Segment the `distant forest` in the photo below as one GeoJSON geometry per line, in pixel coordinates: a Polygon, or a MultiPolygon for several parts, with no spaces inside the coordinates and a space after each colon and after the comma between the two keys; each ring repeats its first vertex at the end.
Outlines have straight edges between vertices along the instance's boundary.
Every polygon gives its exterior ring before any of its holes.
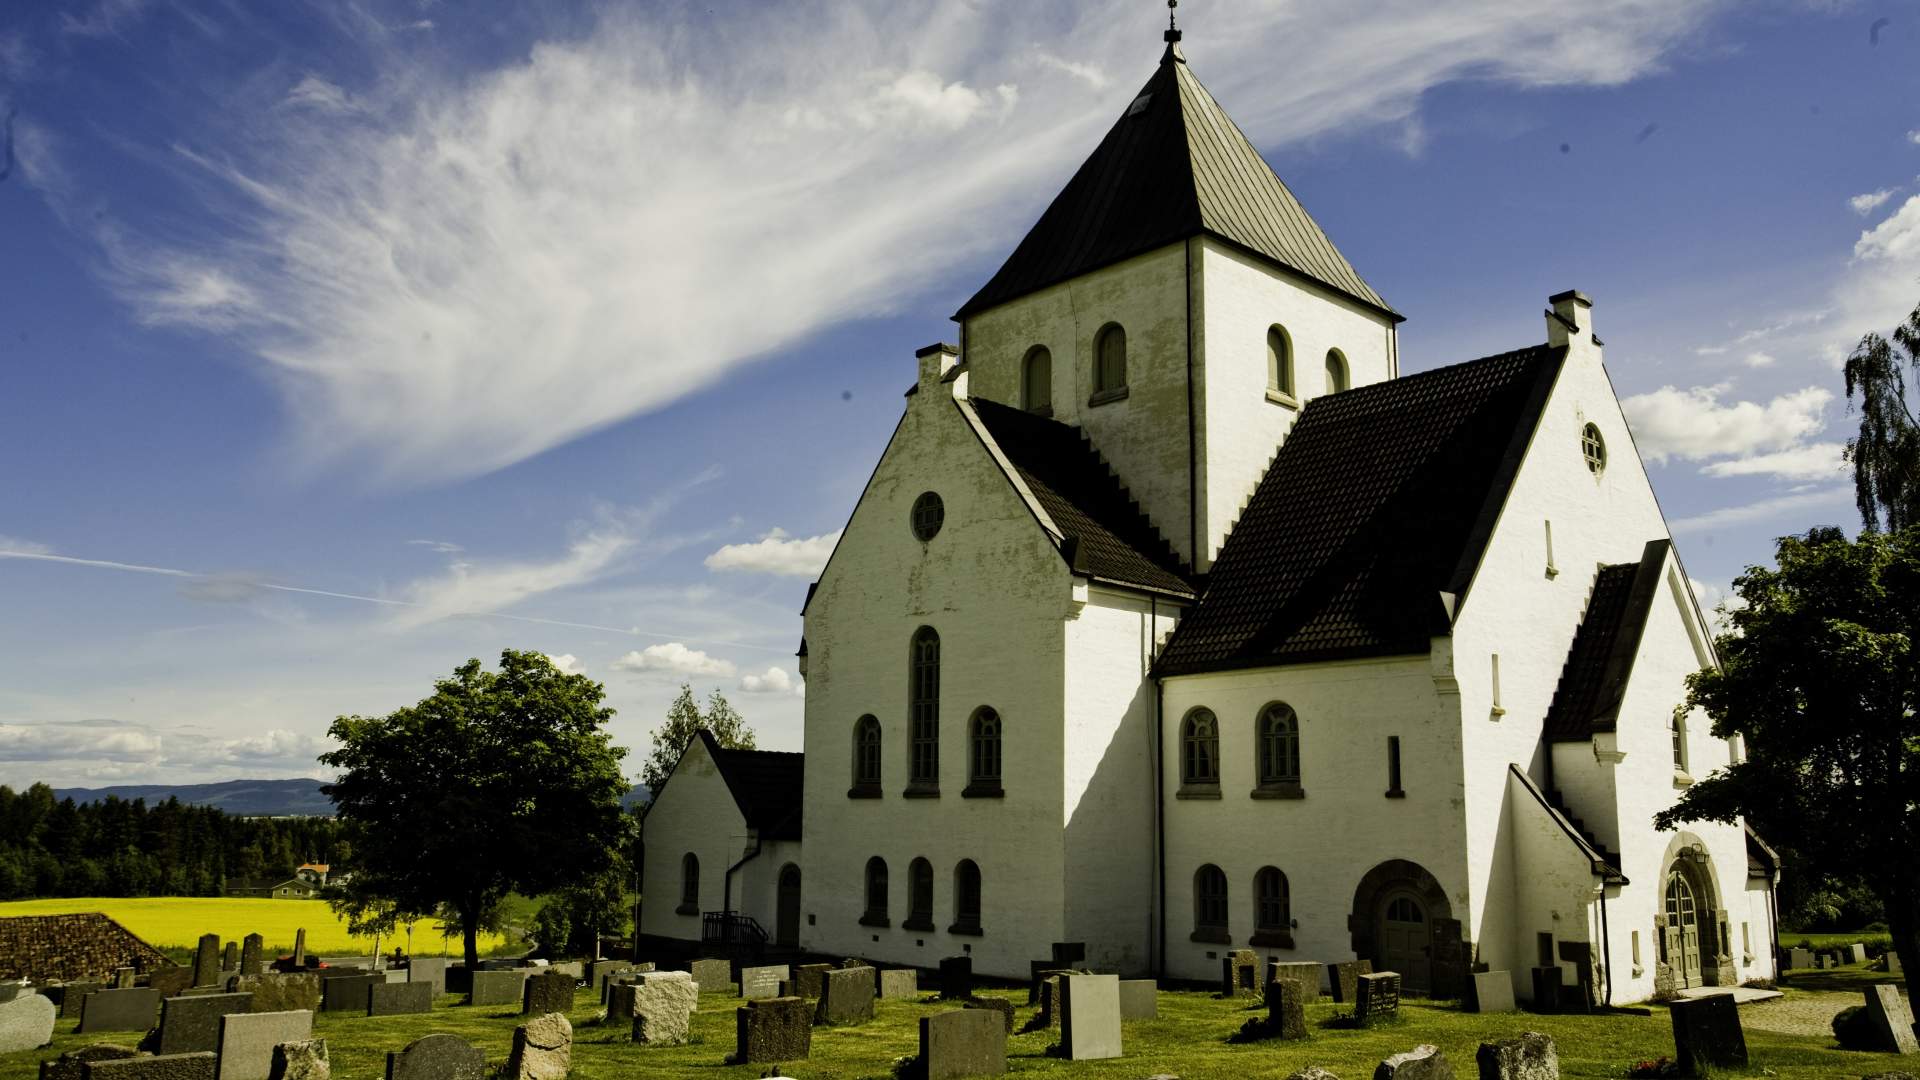
{"type": "Polygon", "coordinates": [[[282,882],[304,862],[331,863],[336,875],[350,857],[337,821],[326,817],[264,819],[231,816],[216,808],[183,804],[176,797],[152,805],[113,798],[78,805],[72,798],[57,801],[47,784],[34,784],[22,793],[0,784],[0,900],[57,897],[218,896],[230,880],[264,878],[282,882]]]}

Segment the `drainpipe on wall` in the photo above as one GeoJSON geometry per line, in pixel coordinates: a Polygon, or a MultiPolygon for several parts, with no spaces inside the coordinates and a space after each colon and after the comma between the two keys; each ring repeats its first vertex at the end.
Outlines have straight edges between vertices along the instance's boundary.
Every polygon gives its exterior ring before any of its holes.
{"type": "Polygon", "coordinates": [[[1155,846],[1157,865],[1157,947],[1154,975],[1159,977],[1165,974],[1166,928],[1166,861],[1164,843],[1164,740],[1162,736],[1164,683],[1155,677],[1154,714],[1154,735],[1155,846]]]}
{"type": "Polygon", "coordinates": [[[1604,984],[1603,1003],[1605,1007],[1611,1008],[1611,999],[1612,989],[1609,921],[1604,880],[1603,882],[1600,898],[1604,984]]]}

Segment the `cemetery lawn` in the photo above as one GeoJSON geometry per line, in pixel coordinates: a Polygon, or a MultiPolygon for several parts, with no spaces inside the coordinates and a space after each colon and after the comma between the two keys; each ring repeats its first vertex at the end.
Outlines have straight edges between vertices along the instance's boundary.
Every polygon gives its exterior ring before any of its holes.
{"type": "MultiPolygon", "coordinates": [[[[153,897],[145,898],[54,898],[0,903],[0,917],[97,912],[106,914],[148,943],[179,960],[188,955],[203,933],[217,933],[224,940],[238,941],[250,933],[260,933],[269,956],[290,954],[298,928],[306,928],[308,951],[328,955],[371,953],[374,944],[370,937],[354,937],[324,901],[315,900],[203,897],[153,897]]],[[[438,919],[423,919],[413,925],[412,950],[419,955],[440,955],[444,947],[457,956],[462,945],[456,928],[451,938],[443,938],[438,919]]],[[[479,944],[483,955],[505,944],[501,935],[482,933],[479,944]]],[[[396,940],[405,949],[407,942],[404,927],[399,935],[382,940],[383,951],[391,951],[396,940]]]]}
{"type": "MultiPolygon", "coordinates": [[[[1185,1080],[1277,1080],[1309,1064],[1321,1064],[1349,1080],[1364,1080],[1383,1057],[1426,1041],[1441,1046],[1460,1077],[1475,1075],[1474,1054],[1479,1043],[1537,1029],[1554,1037],[1566,1077],[1621,1077],[1631,1062],[1672,1054],[1668,1014],[1585,1016],[1479,1015],[1460,1012],[1450,1003],[1406,1002],[1402,1022],[1369,1030],[1326,1028],[1337,1007],[1323,1001],[1306,1009],[1313,1038],[1305,1043],[1227,1044],[1226,1038],[1260,1010],[1204,992],[1161,992],[1158,1019],[1125,1024],[1125,1058],[1072,1064],[1045,1056],[1055,1032],[1016,1034],[1009,1042],[1009,1072],[1121,1080],[1171,1073],[1185,1080]]],[[[734,1050],[734,999],[724,994],[703,994],[688,1047],[633,1046],[624,1028],[596,1026],[596,996],[583,989],[575,996],[572,1080],[628,1080],[635,1076],[750,1080],[766,1073],[767,1065],[723,1066],[723,1059],[734,1050]]],[[[452,1032],[484,1048],[491,1066],[504,1062],[519,1015],[515,1009],[459,1006],[460,996],[446,995],[431,1015],[377,1017],[319,1013],[313,1033],[328,1042],[333,1074],[343,1080],[376,1080],[385,1074],[385,1054],[431,1032],[452,1032]]],[[[810,1080],[885,1080],[897,1058],[917,1052],[917,1018],[948,1007],[928,1000],[878,1002],[876,1021],[856,1026],[814,1029],[811,1059],[784,1063],[783,1074],[810,1080]]],[[[1902,1067],[1901,1058],[1839,1051],[1828,1037],[1790,1036],[1749,1028],[1745,1032],[1755,1075],[1803,1080],[1859,1076],[1902,1067]]],[[[74,1034],[75,1020],[60,1020],[51,1049],[0,1055],[0,1080],[33,1080],[38,1061],[102,1038],[74,1034]]],[[[1034,1013],[1025,1004],[1025,991],[987,991],[1014,1000],[1020,1026],[1034,1013]]]]}

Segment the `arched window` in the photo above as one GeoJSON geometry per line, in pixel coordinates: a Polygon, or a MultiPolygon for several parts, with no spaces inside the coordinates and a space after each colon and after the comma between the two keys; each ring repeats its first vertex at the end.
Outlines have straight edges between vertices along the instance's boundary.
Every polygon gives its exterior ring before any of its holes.
{"type": "Polygon", "coordinates": [[[865,873],[865,911],[859,921],[861,925],[876,926],[886,926],[890,924],[887,916],[888,896],[888,870],[884,860],[876,855],[867,861],[865,873]]]}
{"type": "Polygon", "coordinates": [[[700,907],[699,859],[692,852],[683,855],[682,866],[681,903],[676,909],[677,914],[700,914],[700,907]]]}
{"type": "Polygon", "coordinates": [[[1112,394],[1124,390],[1127,385],[1127,344],[1125,330],[1117,324],[1110,324],[1101,330],[1096,339],[1095,394],[1112,394]]]}
{"type": "Polygon", "coordinates": [[[949,933],[977,935],[981,933],[982,888],[980,870],[974,861],[965,858],[956,865],[954,873],[954,905],[955,923],[949,927],[949,933]]]}
{"type": "Polygon", "coordinates": [[[992,795],[1001,793],[1002,745],[1002,723],[997,711],[990,707],[983,706],[974,712],[969,725],[969,784],[963,794],[970,796],[992,795]]]}
{"type": "Polygon", "coordinates": [[[923,857],[916,857],[909,865],[909,908],[906,919],[901,926],[906,929],[931,931],[935,928],[932,921],[933,905],[933,869],[931,863],[923,857]]]}
{"type": "Polygon", "coordinates": [[[1257,872],[1254,884],[1254,897],[1256,917],[1254,937],[1251,944],[1292,947],[1289,886],[1285,876],[1277,867],[1267,866],[1257,872]]]}
{"type": "Polygon", "coordinates": [[[882,730],[879,721],[873,715],[864,715],[856,721],[853,737],[852,786],[848,797],[879,797],[882,779],[882,730]]]}
{"type": "Polygon", "coordinates": [[[1230,943],[1228,931],[1228,904],[1226,875],[1217,865],[1205,864],[1197,870],[1194,877],[1194,929],[1192,940],[1217,943],[1230,943]]]}
{"type": "Polygon", "coordinates": [[[1268,330],[1266,339],[1268,370],[1268,390],[1291,397],[1296,393],[1293,368],[1293,351],[1290,337],[1284,329],[1276,324],[1268,330]]]}
{"type": "Polygon", "coordinates": [[[1022,406],[1029,411],[1048,415],[1052,414],[1052,376],[1050,351],[1043,346],[1036,346],[1028,352],[1023,364],[1022,383],[1022,406]]]}
{"type": "Polygon", "coordinates": [[[932,627],[921,627],[912,638],[910,657],[909,723],[910,727],[910,761],[909,794],[937,794],[939,778],[939,718],[940,638],[932,627]]]}
{"type": "Polygon", "coordinates": [[[1349,366],[1343,354],[1337,349],[1330,349],[1326,355],[1325,363],[1326,381],[1326,393],[1338,393],[1349,389],[1349,366]]]}
{"type": "Polygon", "coordinates": [[[1298,787],[1301,779],[1300,768],[1298,719],[1293,709],[1284,703],[1274,702],[1263,708],[1256,725],[1258,774],[1259,785],[1265,788],[1298,787]]]}
{"type": "Polygon", "coordinates": [[[1182,784],[1184,788],[1217,788],[1220,781],[1218,726],[1214,713],[1204,708],[1196,708],[1189,713],[1183,723],[1181,744],[1182,784]]]}

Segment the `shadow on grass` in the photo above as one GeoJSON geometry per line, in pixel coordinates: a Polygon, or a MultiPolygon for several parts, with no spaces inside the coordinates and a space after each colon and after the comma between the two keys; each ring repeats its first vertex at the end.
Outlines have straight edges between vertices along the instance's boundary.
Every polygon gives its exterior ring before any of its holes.
{"type": "Polygon", "coordinates": [[[1903,984],[1901,977],[1874,970],[1863,964],[1827,969],[1795,969],[1790,971],[1783,985],[1804,990],[1864,993],[1872,986],[1886,984],[1903,984]]]}

